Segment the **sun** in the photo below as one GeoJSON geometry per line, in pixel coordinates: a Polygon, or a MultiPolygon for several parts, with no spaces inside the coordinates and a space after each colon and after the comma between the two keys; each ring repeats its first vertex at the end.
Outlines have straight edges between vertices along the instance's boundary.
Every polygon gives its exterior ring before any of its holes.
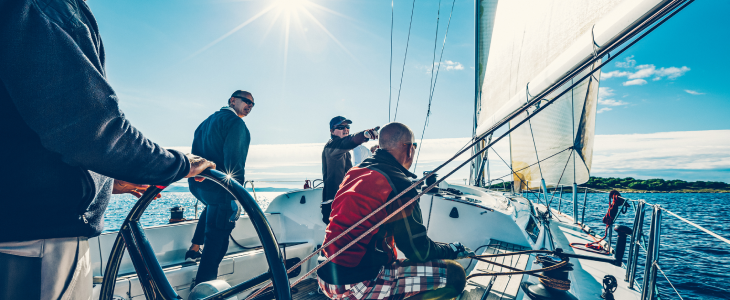
{"type": "Polygon", "coordinates": [[[202,48],[184,60],[188,60],[204,52],[248,25],[265,15],[270,15],[270,23],[267,30],[263,33],[262,40],[266,37],[275,24],[281,24],[283,28],[282,34],[284,39],[283,52],[284,74],[286,74],[286,68],[289,49],[289,45],[291,30],[294,25],[299,28],[303,27],[302,21],[318,28],[327,35],[330,39],[336,43],[338,47],[351,57],[354,61],[358,61],[356,57],[333,35],[311,11],[314,11],[344,18],[348,17],[314,2],[309,0],[264,0],[266,1],[256,1],[265,5],[265,7],[245,21],[202,48]]]}
{"type": "Polygon", "coordinates": [[[310,6],[312,4],[310,1],[304,0],[275,0],[274,5],[277,9],[291,12],[292,11],[296,11],[303,8],[306,8],[306,6],[310,6]]]}

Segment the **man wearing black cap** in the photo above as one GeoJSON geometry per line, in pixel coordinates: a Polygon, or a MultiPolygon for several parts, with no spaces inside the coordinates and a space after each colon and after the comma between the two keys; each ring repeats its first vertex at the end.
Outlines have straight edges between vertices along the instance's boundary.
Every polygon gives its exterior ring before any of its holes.
{"type": "MultiPolygon", "coordinates": [[[[254,106],[254,99],[251,93],[237,89],[228,100],[228,105],[215,112],[199,125],[195,132],[192,147],[192,153],[212,161],[217,162],[216,169],[229,175],[229,178],[244,185],[245,165],[250,143],[250,133],[243,119],[250,113],[254,106]]],[[[209,181],[197,182],[190,179],[189,184],[191,193],[207,206],[201,215],[192,240],[192,245],[185,258],[201,259],[194,284],[216,279],[219,265],[226,253],[228,247],[230,235],[240,214],[240,209],[232,195],[213,182],[209,181]],[[206,244],[201,256],[199,245],[206,244]]]]}
{"type": "Polygon", "coordinates": [[[330,128],[331,138],[326,144],[322,153],[323,191],[323,201],[321,206],[322,214],[322,219],[325,224],[329,224],[329,220],[331,211],[331,204],[346,173],[352,166],[350,150],[354,149],[359,145],[366,142],[370,139],[378,139],[378,127],[367,130],[351,135],[349,133],[350,125],[352,121],[342,116],[337,116],[330,120],[330,128]]]}

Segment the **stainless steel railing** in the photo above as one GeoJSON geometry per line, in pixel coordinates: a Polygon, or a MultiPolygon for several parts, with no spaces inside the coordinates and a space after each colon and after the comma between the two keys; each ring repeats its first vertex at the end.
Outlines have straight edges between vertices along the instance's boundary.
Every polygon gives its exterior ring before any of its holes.
{"type": "MultiPolygon", "coordinates": [[[[628,282],[629,288],[641,291],[641,300],[658,299],[657,276],[660,272],[681,300],[683,298],[661,268],[659,263],[660,255],[660,245],[662,230],[662,210],[684,222],[730,245],[730,239],[725,238],[670,211],[658,204],[649,203],[644,200],[623,198],[632,203],[635,213],[627,261],[625,265],[626,270],[624,280],[628,282]],[[637,277],[640,249],[642,249],[645,256],[643,275],[640,285],[637,281],[637,277]],[[650,210],[652,212],[648,237],[648,242],[645,237],[644,230],[645,213],[650,210]]],[[[536,202],[540,203],[541,198],[550,197],[546,199],[542,199],[547,207],[552,205],[552,200],[558,200],[558,211],[561,212],[563,200],[572,202],[572,212],[575,223],[585,227],[585,213],[587,205],[587,198],[588,192],[608,193],[610,192],[590,188],[555,184],[550,188],[553,192],[551,195],[541,187],[537,191],[529,190],[522,191],[522,196],[526,198],[532,195],[536,198],[536,202]],[[572,199],[563,199],[562,195],[564,186],[572,188],[572,199]],[[578,194],[583,188],[583,205],[580,220],[578,223],[579,201],[578,194]],[[554,195],[559,191],[559,196],[554,195]]],[[[610,253],[612,242],[612,232],[610,229],[606,237],[610,253]]],[[[553,210],[550,206],[549,210],[553,210]]]]}

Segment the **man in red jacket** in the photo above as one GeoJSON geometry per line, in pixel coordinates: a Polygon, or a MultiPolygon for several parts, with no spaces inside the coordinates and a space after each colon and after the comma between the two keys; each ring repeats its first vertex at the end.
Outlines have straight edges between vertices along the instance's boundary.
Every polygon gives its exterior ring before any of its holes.
{"type": "MultiPolygon", "coordinates": [[[[326,295],[333,299],[402,299],[408,297],[415,299],[449,299],[459,295],[465,287],[465,273],[463,267],[454,261],[474,254],[459,243],[446,244],[434,242],[427,235],[418,201],[414,202],[391,219],[337,256],[318,270],[319,284],[326,295]],[[397,258],[396,246],[406,255],[406,260],[397,258]]],[[[416,147],[413,133],[406,125],[396,122],[385,125],[380,132],[379,148],[374,155],[348,171],[335,197],[324,243],[328,242],[397,195],[411,185],[409,177],[416,178],[409,170],[412,163],[416,147]]],[[[412,189],[403,196],[324,249],[324,255],[329,257],[417,195],[416,189],[412,189]]]]}

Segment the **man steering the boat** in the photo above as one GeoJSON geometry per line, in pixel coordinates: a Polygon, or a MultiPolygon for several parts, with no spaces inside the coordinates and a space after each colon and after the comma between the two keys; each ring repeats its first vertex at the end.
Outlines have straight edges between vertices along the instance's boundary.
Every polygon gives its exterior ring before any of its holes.
{"type": "Polygon", "coordinates": [[[148,139],[127,120],[119,105],[117,95],[106,78],[104,50],[95,19],[88,6],[82,0],[52,1],[26,1],[0,1],[0,133],[3,167],[0,177],[0,206],[4,212],[0,224],[0,299],[91,299],[93,286],[88,238],[98,236],[104,228],[104,213],[113,193],[131,193],[138,197],[146,188],[146,184],[166,186],[180,179],[196,175],[215,164],[198,157],[166,149],[148,139]]]}
{"type": "Polygon", "coordinates": [[[342,116],[336,116],[329,122],[331,138],[326,144],[322,153],[322,164],[323,186],[321,210],[323,223],[328,224],[331,210],[331,204],[344,177],[346,172],[352,167],[352,161],[350,151],[369,140],[378,138],[378,128],[369,129],[352,135],[349,132],[352,121],[342,116]]]}
{"type": "MultiPolygon", "coordinates": [[[[419,204],[415,202],[337,256],[332,256],[357,237],[363,234],[418,194],[414,188],[324,249],[323,253],[330,261],[318,270],[318,282],[324,293],[332,299],[449,299],[457,296],[463,291],[466,281],[465,272],[462,266],[454,260],[470,256],[474,253],[459,243],[446,244],[434,242],[427,236],[419,204]],[[405,254],[405,259],[399,259],[396,248],[405,254]]],[[[412,184],[410,178],[417,178],[414,174],[408,171],[413,161],[416,148],[413,132],[404,124],[393,122],[384,126],[380,132],[379,147],[373,157],[365,159],[361,164],[348,171],[332,203],[332,211],[324,242],[326,244],[407,188],[412,184]]]]}

